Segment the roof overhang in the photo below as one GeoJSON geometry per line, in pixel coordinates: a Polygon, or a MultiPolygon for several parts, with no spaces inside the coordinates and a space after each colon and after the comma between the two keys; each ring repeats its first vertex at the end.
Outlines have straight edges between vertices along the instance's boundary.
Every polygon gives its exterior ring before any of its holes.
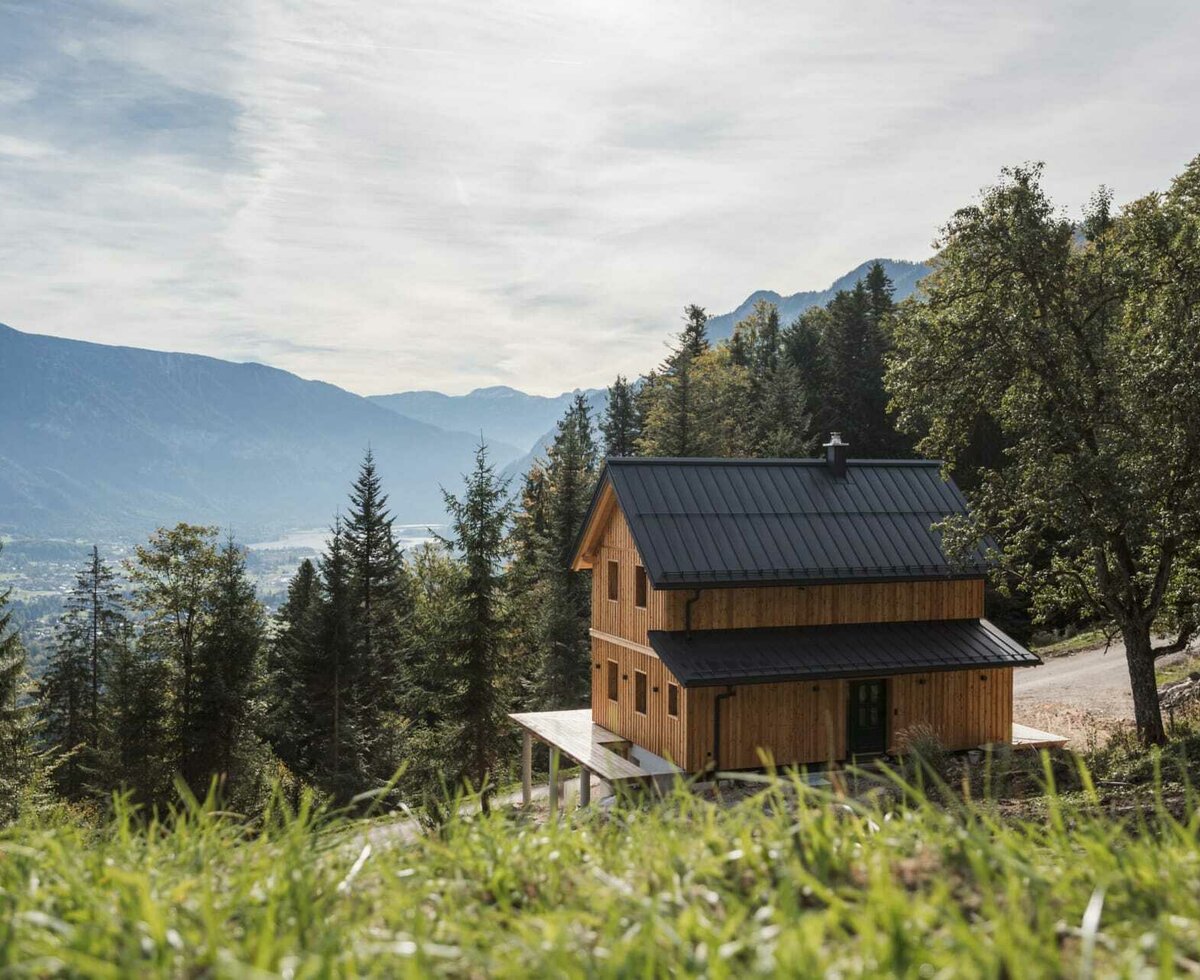
{"type": "Polygon", "coordinates": [[[571,568],[574,572],[592,568],[597,558],[603,534],[612,515],[618,507],[616,493],[608,473],[607,463],[602,470],[588,510],[576,539],[572,555],[571,568]]]}
{"type": "Polygon", "coordinates": [[[974,619],[837,625],[682,631],[649,631],[649,645],[684,687],[738,685],[1016,667],[1040,665],[1041,659],[987,621],[974,619]]]}

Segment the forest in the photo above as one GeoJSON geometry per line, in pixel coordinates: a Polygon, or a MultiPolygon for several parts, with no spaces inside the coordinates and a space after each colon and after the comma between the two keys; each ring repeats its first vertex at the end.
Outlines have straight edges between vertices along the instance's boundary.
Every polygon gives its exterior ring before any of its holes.
{"type": "Polygon", "coordinates": [[[922,456],[943,459],[973,502],[973,522],[942,529],[950,543],[995,540],[994,615],[1100,626],[1125,640],[1139,736],[1148,745],[1167,740],[1154,683],[1154,659],[1196,635],[1200,573],[1200,158],[1165,190],[1117,208],[1102,188],[1080,220],[1065,219],[1046,197],[1037,166],[1008,169],[978,202],[956,211],[941,233],[935,267],[918,296],[897,304],[878,264],[851,290],[783,325],[771,304],[758,304],[724,343],[709,343],[705,309],[690,304],[665,360],[638,379],[615,378],[602,419],[579,396],[560,421],[551,447],[514,488],[500,479],[483,444],[461,486],[443,489],[449,524],[442,540],[402,554],[394,537],[387,495],[369,450],[320,559],[299,565],[281,609],[269,617],[246,576],[244,550],[217,528],[182,523],[158,530],[118,569],[93,549],[62,611],[48,668],[36,686],[28,681],[20,639],[0,599],[0,822],[61,801],[85,813],[105,813],[118,797],[144,814],[165,813],[180,797],[213,798],[241,813],[262,813],[277,793],[351,809],[402,805],[436,809],[447,794],[467,787],[487,801],[508,776],[516,752],[506,712],[584,705],[589,686],[589,583],[568,560],[605,455],[807,457],[829,431],[841,432],[858,457],[922,456]]]}

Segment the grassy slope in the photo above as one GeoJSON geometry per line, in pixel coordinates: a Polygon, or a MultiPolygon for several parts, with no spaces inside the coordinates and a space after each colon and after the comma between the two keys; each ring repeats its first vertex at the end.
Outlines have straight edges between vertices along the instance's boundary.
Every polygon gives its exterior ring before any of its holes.
{"type": "MultiPolygon", "coordinates": [[[[1182,824],[1159,806],[1119,823],[1088,806],[1087,785],[1072,807],[1053,797],[1036,819],[999,821],[990,806],[945,810],[918,799],[904,808],[854,804],[821,792],[781,784],[755,798],[724,808],[684,794],[654,806],[580,815],[573,822],[545,827],[504,812],[453,823],[442,834],[407,843],[377,828],[292,819],[252,838],[228,816],[195,811],[171,829],[136,834],[123,819],[98,832],[70,824],[16,827],[0,833],[0,972],[134,976],[500,975],[666,975],[674,970],[730,977],[782,969],[794,974],[1053,975],[1093,957],[1096,974],[1186,969],[1200,960],[1200,816],[1182,824]]],[[[1183,812],[1195,813],[1190,792],[1183,812]]]]}

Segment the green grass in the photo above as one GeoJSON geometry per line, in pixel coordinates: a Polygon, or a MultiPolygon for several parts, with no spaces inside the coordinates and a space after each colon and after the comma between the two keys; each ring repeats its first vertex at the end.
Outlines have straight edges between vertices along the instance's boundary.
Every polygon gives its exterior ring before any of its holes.
{"type": "Polygon", "coordinates": [[[1200,670],[1200,656],[1193,655],[1174,665],[1159,668],[1156,672],[1157,683],[1160,687],[1169,684],[1177,682],[1186,678],[1191,674],[1200,670]]]}
{"type": "Polygon", "coordinates": [[[300,816],[270,817],[253,832],[235,816],[193,807],[169,827],[136,828],[126,812],[97,830],[71,820],[28,822],[0,833],[0,975],[146,977],[509,976],[667,976],[678,972],[728,978],[780,970],[794,975],[1013,976],[1170,974],[1200,963],[1200,819],[1190,790],[1173,803],[1154,789],[1125,818],[1113,818],[1083,775],[1074,794],[1046,797],[1035,818],[1009,819],[993,804],[936,804],[914,793],[905,804],[894,789],[867,803],[781,781],[734,805],[717,805],[681,792],[663,802],[580,814],[545,826],[508,811],[457,819],[435,834],[406,841],[385,827],[300,816]]]}
{"type": "Polygon", "coordinates": [[[1044,658],[1061,656],[1102,646],[1106,643],[1107,636],[1103,631],[1097,629],[1084,631],[1066,638],[1043,644],[1031,644],[1029,648],[1044,658]]]}

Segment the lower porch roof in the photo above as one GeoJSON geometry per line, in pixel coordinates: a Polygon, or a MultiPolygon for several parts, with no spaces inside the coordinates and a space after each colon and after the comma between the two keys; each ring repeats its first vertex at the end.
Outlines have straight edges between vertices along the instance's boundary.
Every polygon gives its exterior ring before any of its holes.
{"type": "Polygon", "coordinates": [[[858,677],[982,668],[1033,666],[1042,663],[1038,657],[984,619],[951,620],[815,626],[649,632],[649,645],[684,687],[858,677]]]}

